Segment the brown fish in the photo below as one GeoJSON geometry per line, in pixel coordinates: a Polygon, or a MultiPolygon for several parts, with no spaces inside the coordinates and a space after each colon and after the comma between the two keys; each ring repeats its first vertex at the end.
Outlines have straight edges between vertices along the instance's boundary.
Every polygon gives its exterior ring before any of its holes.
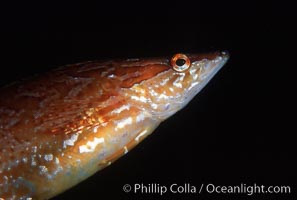
{"type": "Polygon", "coordinates": [[[0,198],[9,199],[48,199],[72,187],[101,169],[109,165],[116,159],[125,154],[147,136],[163,121],[185,106],[207,83],[225,63],[229,57],[225,51],[205,54],[177,54],[170,58],[135,59],[119,60],[100,62],[95,61],[69,65],[29,79],[17,82],[0,89],[0,198]]]}

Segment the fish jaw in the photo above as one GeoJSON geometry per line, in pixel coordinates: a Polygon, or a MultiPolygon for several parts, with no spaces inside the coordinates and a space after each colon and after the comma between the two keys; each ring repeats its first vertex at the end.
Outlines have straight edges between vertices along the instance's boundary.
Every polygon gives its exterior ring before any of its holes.
{"type": "Polygon", "coordinates": [[[229,53],[225,51],[220,52],[214,53],[213,58],[205,58],[201,60],[194,61],[189,72],[191,76],[189,78],[191,83],[189,87],[185,90],[184,95],[184,99],[180,101],[181,107],[183,107],[187,105],[207,84],[217,73],[225,64],[229,58],[229,53]]]}
{"type": "Polygon", "coordinates": [[[172,67],[150,79],[142,82],[133,86],[126,94],[133,98],[137,99],[136,104],[140,101],[142,101],[140,107],[143,107],[151,113],[153,118],[163,121],[168,118],[187,105],[204,87],[215,75],[229,59],[229,53],[225,51],[217,52],[201,54],[188,54],[186,55],[189,59],[191,63],[190,67],[186,70],[182,72],[175,71],[172,67]],[[144,91],[146,91],[144,95],[144,91]]]}

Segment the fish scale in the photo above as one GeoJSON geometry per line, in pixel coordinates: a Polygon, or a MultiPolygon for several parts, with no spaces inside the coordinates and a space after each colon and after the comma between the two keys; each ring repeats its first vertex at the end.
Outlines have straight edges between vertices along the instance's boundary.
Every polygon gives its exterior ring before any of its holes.
{"type": "Polygon", "coordinates": [[[0,198],[9,199],[23,199],[27,198],[40,199],[48,199],[66,190],[107,166],[126,153],[150,134],[163,121],[184,107],[206,84],[227,61],[228,55],[225,51],[203,54],[177,54],[172,57],[116,60],[110,61],[97,61],[68,65],[28,79],[16,82],[0,89],[0,198]]]}

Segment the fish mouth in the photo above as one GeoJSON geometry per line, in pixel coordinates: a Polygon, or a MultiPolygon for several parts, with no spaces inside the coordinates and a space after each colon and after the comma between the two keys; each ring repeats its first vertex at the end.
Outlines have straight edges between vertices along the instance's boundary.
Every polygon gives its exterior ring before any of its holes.
{"type": "Polygon", "coordinates": [[[181,108],[187,105],[207,84],[217,73],[225,64],[229,58],[230,56],[228,51],[219,51],[217,52],[204,54],[194,55],[189,56],[194,60],[191,67],[197,70],[199,72],[195,72],[199,77],[197,81],[193,81],[192,85],[189,87],[184,96],[185,98],[182,102],[181,108]]]}
{"type": "Polygon", "coordinates": [[[211,53],[203,54],[202,54],[195,56],[190,56],[193,58],[191,67],[199,71],[195,72],[199,75],[199,81],[201,85],[201,86],[205,86],[216,74],[225,64],[229,58],[230,56],[228,51],[219,51],[211,53]]]}
{"type": "Polygon", "coordinates": [[[228,52],[226,51],[219,51],[221,52],[216,52],[210,55],[214,56],[213,58],[209,58],[209,59],[206,58],[208,63],[207,64],[205,67],[210,69],[206,69],[205,73],[206,75],[206,77],[204,81],[206,85],[217,73],[225,64],[229,58],[230,56],[228,52]]]}

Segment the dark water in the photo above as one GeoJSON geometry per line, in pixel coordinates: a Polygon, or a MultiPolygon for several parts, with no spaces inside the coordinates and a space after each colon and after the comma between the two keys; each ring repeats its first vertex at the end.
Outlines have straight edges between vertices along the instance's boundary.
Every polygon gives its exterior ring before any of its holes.
{"type": "MultiPolygon", "coordinates": [[[[30,5],[10,5],[11,12],[4,13],[3,24],[1,32],[1,47],[0,84],[3,85],[22,77],[46,71],[57,66],[88,60],[171,55],[177,52],[195,52],[215,50],[228,50],[231,55],[230,60],[208,85],[187,107],[165,122],[148,138],[137,147],[112,165],[54,199],[77,199],[81,198],[108,199],[197,199],[207,197],[213,199],[217,194],[204,191],[200,194],[174,194],[169,192],[161,196],[157,194],[126,193],[122,190],[123,184],[156,184],[168,186],[174,183],[181,185],[188,183],[199,188],[201,184],[230,185],[291,185],[291,193],[296,193],[296,147],[297,143],[296,112],[296,100],[295,95],[297,88],[296,69],[296,32],[294,28],[295,17],[289,5],[270,5],[264,6],[224,4],[174,2],[164,5],[151,2],[136,3],[113,3],[49,5],[42,5],[37,9],[30,5]]],[[[291,198],[293,194],[261,194],[252,197],[275,198],[291,198]]],[[[235,194],[220,194],[219,198],[240,197],[235,194]]]]}

